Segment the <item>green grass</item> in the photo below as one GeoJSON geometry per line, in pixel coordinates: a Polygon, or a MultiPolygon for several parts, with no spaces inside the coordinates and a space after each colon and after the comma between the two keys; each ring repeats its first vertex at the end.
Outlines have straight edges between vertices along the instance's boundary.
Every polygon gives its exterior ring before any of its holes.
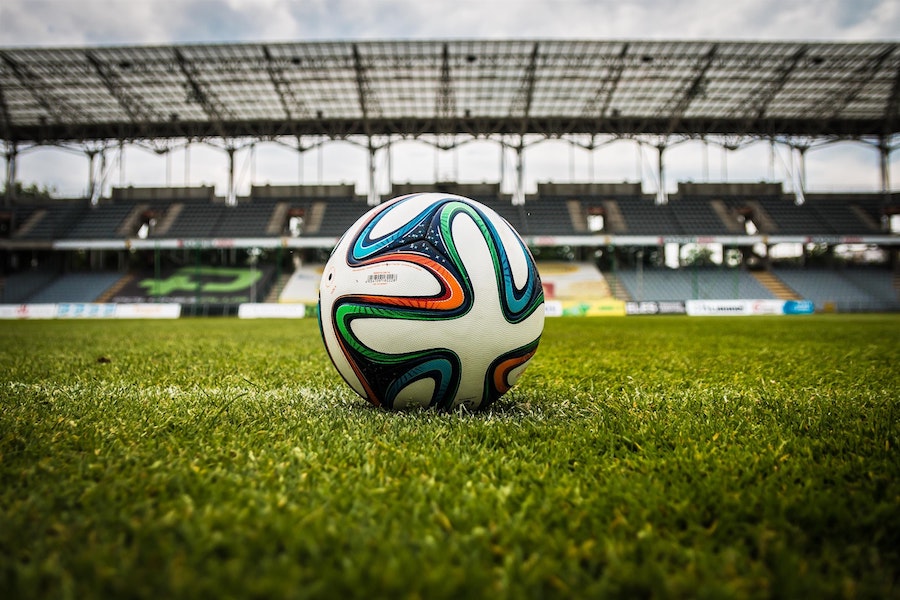
{"type": "Polygon", "coordinates": [[[405,598],[688,597],[900,597],[900,316],[812,316],[808,317],[548,319],[542,345],[518,386],[485,414],[390,413],[367,406],[341,382],[323,350],[315,321],[180,320],[172,322],[3,322],[0,332],[0,598],[250,598],[373,597],[405,598]]]}

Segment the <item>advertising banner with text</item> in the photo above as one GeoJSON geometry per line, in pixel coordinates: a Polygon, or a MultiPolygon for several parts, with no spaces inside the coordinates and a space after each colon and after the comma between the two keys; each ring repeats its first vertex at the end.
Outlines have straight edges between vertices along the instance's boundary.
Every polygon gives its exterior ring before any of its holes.
{"type": "Polygon", "coordinates": [[[810,314],[814,312],[814,305],[811,301],[799,300],[776,300],[772,299],[750,300],[687,300],[686,305],[687,314],[691,316],[721,316],[734,315],[743,316],[766,315],[790,315],[810,314]]]}

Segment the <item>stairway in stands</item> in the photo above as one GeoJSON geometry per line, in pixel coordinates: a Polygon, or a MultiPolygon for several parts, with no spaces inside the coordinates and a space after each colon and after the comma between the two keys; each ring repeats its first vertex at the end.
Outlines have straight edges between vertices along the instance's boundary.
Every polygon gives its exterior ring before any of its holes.
{"type": "Polygon", "coordinates": [[[110,302],[112,298],[116,296],[118,292],[134,279],[135,275],[131,273],[127,273],[112,286],[103,292],[95,301],[101,303],[110,302]]]}
{"type": "Polygon", "coordinates": [[[752,271],[752,274],[756,280],[773,294],[777,299],[784,300],[801,300],[801,296],[794,291],[775,275],[769,271],[752,271]]]}
{"type": "Polygon", "coordinates": [[[280,295],[288,281],[291,277],[291,273],[282,273],[274,284],[265,298],[264,302],[269,303],[278,303],[280,295]]]}
{"type": "Polygon", "coordinates": [[[627,302],[633,301],[633,299],[621,281],[621,279],[613,274],[605,273],[605,280],[610,290],[610,294],[613,298],[627,302]]]}

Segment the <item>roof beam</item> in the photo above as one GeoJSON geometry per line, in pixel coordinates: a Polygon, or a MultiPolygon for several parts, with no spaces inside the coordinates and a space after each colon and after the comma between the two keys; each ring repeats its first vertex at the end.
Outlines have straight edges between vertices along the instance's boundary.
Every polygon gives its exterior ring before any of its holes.
{"type": "Polygon", "coordinates": [[[802,59],[806,56],[809,47],[804,45],[791,55],[785,58],[776,70],[773,78],[763,86],[753,93],[747,107],[751,119],[760,119],[764,118],[770,104],[778,94],[782,90],[802,59]]]}
{"type": "Polygon", "coordinates": [[[295,96],[289,82],[285,76],[283,69],[272,54],[268,46],[264,45],[262,49],[266,62],[266,71],[279,99],[287,121],[294,121],[297,116],[294,111],[298,109],[302,110],[305,109],[304,103],[295,96]]]}
{"type": "Polygon", "coordinates": [[[510,107],[510,116],[516,117],[520,114],[522,126],[521,134],[524,134],[527,130],[531,107],[533,99],[536,78],[537,62],[539,54],[539,43],[535,42],[533,46],[524,72],[519,90],[510,107]]]}
{"type": "Polygon", "coordinates": [[[900,66],[899,64],[895,75],[890,95],[885,105],[884,120],[884,131],[883,136],[888,136],[895,132],[898,118],[898,112],[900,112],[900,66]]]}
{"type": "Polygon", "coordinates": [[[40,88],[43,87],[39,77],[32,72],[26,65],[21,65],[5,53],[0,51],[0,58],[7,65],[21,85],[26,89],[37,104],[44,110],[54,123],[60,124],[64,122],[64,111],[60,108],[63,104],[60,99],[55,97],[48,93],[42,93],[40,88]]]}
{"type": "Polygon", "coordinates": [[[596,116],[602,119],[607,117],[612,100],[621,79],[626,63],[626,59],[630,45],[626,42],[617,56],[616,61],[609,70],[607,77],[602,81],[595,94],[585,105],[582,111],[582,117],[588,117],[596,116]],[[598,104],[601,107],[597,109],[598,104]]]}
{"type": "Polygon", "coordinates": [[[362,120],[364,129],[367,135],[371,135],[369,120],[373,111],[378,113],[376,100],[371,91],[365,66],[363,63],[358,44],[352,43],[352,49],[353,63],[359,104],[362,115],[362,120]]]}
{"type": "Polygon", "coordinates": [[[813,111],[814,115],[830,118],[836,118],[859,94],[864,87],[872,81],[872,77],[877,73],[881,66],[896,49],[896,45],[888,45],[885,49],[873,56],[859,67],[856,71],[849,74],[835,93],[828,95],[813,111]]]}
{"type": "Polygon", "coordinates": [[[128,91],[123,85],[117,73],[108,65],[103,62],[91,51],[86,51],[85,55],[110,93],[116,100],[120,106],[128,115],[131,121],[139,127],[147,122],[158,118],[149,107],[145,106],[141,99],[128,91]]]}
{"type": "Polygon", "coordinates": [[[436,114],[439,119],[449,119],[454,117],[456,112],[456,107],[451,76],[449,47],[447,43],[444,43],[442,49],[441,67],[440,76],[436,106],[436,114]]]}
{"type": "MultiPolygon", "coordinates": [[[[58,123],[14,125],[11,134],[18,142],[55,143],[66,141],[174,138],[185,137],[187,130],[193,139],[259,137],[261,131],[273,136],[323,135],[340,140],[355,135],[398,135],[410,138],[435,133],[435,117],[431,115],[369,118],[367,132],[359,118],[303,118],[287,124],[281,117],[229,122],[223,128],[207,120],[188,123],[181,121],[162,121],[149,124],[140,132],[132,123],[58,123]]],[[[531,116],[525,123],[525,134],[564,131],[571,134],[656,135],[665,136],[671,124],[665,117],[652,118],[621,115],[614,124],[599,122],[594,118],[562,118],[550,116],[531,116]]],[[[813,117],[799,116],[766,120],[765,126],[783,136],[824,136],[822,129],[827,126],[830,135],[850,139],[884,135],[886,123],[883,118],[860,121],[823,122],[813,117]]],[[[473,115],[469,120],[453,120],[448,134],[522,135],[523,121],[521,117],[489,117],[473,115]]],[[[758,130],[747,132],[745,119],[697,116],[680,120],[676,133],[704,132],[708,135],[758,134],[758,130]]],[[[890,130],[888,135],[898,133],[890,130]]]]}
{"type": "Polygon", "coordinates": [[[12,123],[4,92],[3,86],[0,86],[0,135],[4,140],[11,141],[15,141],[12,132],[12,123]]]}
{"type": "Polygon", "coordinates": [[[178,65],[188,84],[190,90],[189,100],[200,104],[209,119],[220,137],[224,139],[227,137],[223,123],[226,110],[211,91],[207,91],[202,83],[196,70],[180,49],[176,47],[173,52],[178,65]]]}
{"type": "Polygon", "coordinates": [[[678,124],[694,99],[703,94],[705,90],[706,80],[706,74],[712,65],[718,49],[718,44],[713,44],[707,52],[697,60],[695,64],[693,77],[682,93],[676,95],[671,98],[663,112],[663,116],[668,117],[668,125],[666,129],[666,136],[674,132],[678,124]]]}

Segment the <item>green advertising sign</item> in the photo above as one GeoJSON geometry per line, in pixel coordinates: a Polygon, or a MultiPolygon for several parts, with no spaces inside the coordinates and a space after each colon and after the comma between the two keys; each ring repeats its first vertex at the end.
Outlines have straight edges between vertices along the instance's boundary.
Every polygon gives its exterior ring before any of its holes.
{"type": "Polygon", "coordinates": [[[272,269],[268,266],[254,269],[246,268],[206,266],[183,266],[173,270],[166,270],[158,276],[146,273],[137,277],[120,291],[111,301],[118,302],[169,302],[185,304],[198,303],[231,304],[260,300],[259,295],[265,289],[264,282],[272,277],[272,269]]]}

